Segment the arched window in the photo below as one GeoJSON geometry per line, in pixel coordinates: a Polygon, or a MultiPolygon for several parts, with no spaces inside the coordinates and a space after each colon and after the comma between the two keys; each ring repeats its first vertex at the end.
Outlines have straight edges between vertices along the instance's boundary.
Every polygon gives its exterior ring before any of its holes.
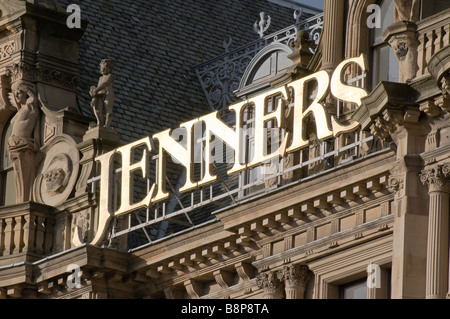
{"type": "Polygon", "coordinates": [[[4,127],[1,143],[1,151],[2,155],[1,160],[0,179],[0,183],[1,203],[3,206],[15,204],[16,202],[15,177],[12,165],[12,163],[9,158],[8,144],[8,140],[11,134],[12,126],[9,120],[4,127]]]}
{"type": "Polygon", "coordinates": [[[371,43],[372,65],[372,89],[376,87],[381,81],[398,82],[399,80],[399,64],[398,60],[390,46],[384,42],[383,33],[386,29],[388,27],[394,23],[394,1],[389,0],[385,0],[378,4],[381,6],[381,28],[373,28],[371,43]]]}
{"type": "MultiPolygon", "coordinates": [[[[257,96],[266,90],[271,89],[270,82],[285,72],[294,62],[287,57],[292,53],[293,49],[285,44],[277,43],[266,47],[257,54],[249,64],[241,80],[239,89],[235,93],[238,98],[257,96]]],[[[249,105],[243,111],[243,138],[242,142],[243,148],[242,162],[249,163],[253,158],[255,154],[255,147],[262,147],[264,150],[264,154],[269,154],[279,147],[282,141],[282,136],[284,136],[284,130],[277,128],[277,123],[273,120],[265,122],[266,138],[263,145],[255,145],[255,110],[253,106],[249,105]]],[[[271,182],[264,181],[264,179],[276,173],[279,164],[278,159],[274,159],[267,163],[248,169],[241,173],[241,183],[248,187],[239,195],[243,196],[263,190],[270,186],[271,182]]],[[[265,110],[268,114],[275,111],[277,103],[276,101],[282,97],[278,95],[266,98],[265,110]]]]}
{"type": "Polygon", "coordinates": [[[274,79],[281,74],[294,63],[287,57],[292,53],[293,49],[286,45],[280,43],[276,43],[266,47],[263,49],[252,59],[242,77],[239,88],[235,93],[238,97],[255,95],[260,93],[265,89],[270,88],[270,81],[274,79]]]}

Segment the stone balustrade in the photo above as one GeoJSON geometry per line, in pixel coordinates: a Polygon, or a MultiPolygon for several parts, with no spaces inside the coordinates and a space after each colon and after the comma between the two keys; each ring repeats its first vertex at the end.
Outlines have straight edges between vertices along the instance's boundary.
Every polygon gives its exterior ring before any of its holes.
{"type": "Polygon", "coordinates": [[[53,244],[53,227],[54,221],[50,214],[50,210],[45,206],[32,203],[23,204],[5,207],[0,210],[0,266],[22,261],[28,261],[41,258],[43,256],[50,254],[53,244]]]}
{"type": "Polygon", "coordinates": [[[427,73],[427,67],[429,62],[433,55],[446,46],[450,45],[450,10],[445,10],[437,16],[434,16],[423,20],[417,23],[418,29],[418,39],[420,43],[418,49],[418,62],[419,70],[417,73],[417,78],[427,73]]]}

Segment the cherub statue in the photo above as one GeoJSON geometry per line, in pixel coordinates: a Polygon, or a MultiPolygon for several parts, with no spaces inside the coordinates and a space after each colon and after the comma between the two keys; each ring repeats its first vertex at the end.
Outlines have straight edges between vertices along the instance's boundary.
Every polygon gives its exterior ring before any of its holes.
{"type": "Polygon", "coordinates": [[[15,115],[11,121],[12,129],[8,142],[9,157],[10,157],[16,177],[16,202],[19,203],[31,200],[31,189],[36,173],[35,160],[35,156],[40,147],[39,142],[39,130],[38,125],[40,112],[37,98],[31,85],[26,84],[21,81],[12,84],[12,99],[17,111],[15,115]]]}
{"type": "Polygon", "coordinates": [[[395,6],[394,18],[394,22],[405,21],[417,21],[419,20],[420,10],[420,1],[418,0],[394,0],[395,6]]]}
{"type": "Polygon", "coordinates": [[[113,107],[115,99],[115,95],[113,87],[114,81],[114,76],[112,75],[113,63],[110,59],[105,59],[100,62],[100,71],[102,75],[99,79],[97,87],[93,86],[90,89],[90,94],[92,98],[91,105],[93,108],[97,121],[97,125],[107,128],[110,126],[113,116],[113,107]],[[104,108],[106,112],[106,122],[104,119],[103,112],[104,108]]]}

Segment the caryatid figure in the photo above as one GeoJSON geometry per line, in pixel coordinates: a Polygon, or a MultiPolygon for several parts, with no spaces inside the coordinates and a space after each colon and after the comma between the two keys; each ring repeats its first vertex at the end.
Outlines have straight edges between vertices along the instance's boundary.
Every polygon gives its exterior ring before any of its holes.
{"type": "Polygon", "coordinates": [[[33,183],[36,176],[36,153],[40,150],[40,145],[37,126],[40,112],[36,96],[32,86],[21,81],[12,84],[13,101],[17,110],[16,114],[11,121],[12,128],[11,135],[8,140],[8,144],[9,156],[12,163],[15,174],[16,198],[17,204],[31,200],[31,192],[33,183]]]}

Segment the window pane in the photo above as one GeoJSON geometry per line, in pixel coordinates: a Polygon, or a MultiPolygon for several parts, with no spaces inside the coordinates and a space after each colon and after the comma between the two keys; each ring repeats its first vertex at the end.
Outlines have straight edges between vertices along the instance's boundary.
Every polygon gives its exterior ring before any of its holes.
{"type": "Polygon", "coordinates": [[[342,299],[367,299],[367,283],[365,279],[364,281],[360,281],[356,283],[350,284],[343,287],[342,288],[342,299]]]}
{"type": "Polygon", "coordinates": [[[252,76],[251,83],[252,83],[263,78],[267,77],[271,75],[272,67],[272,58],[270,55],[266,60],[261,63],[256,71],[253,72],[255,72],[253,78],[252,76]]]}
{"type": "Polygon", "coordinates": [[[373,77],[372,86],[373,88],[382,81],[397,82],[399,81],[399,64],[398,60],[390,46],[380,46],[374,49],[373,54],[373,77]]]}
{"type": "Polygon", "coordinates": [[[277,55],[277,68],[276,73],[278,74],[280,73],[289,67],[293,64],[293,61],[288,58],[288,53],[280,51],[277,55]]]}
{"type": "Polygon", "coordinates": [[[384,41],[382,33],[388,27],[393,24],[394,20],[393,16],[394,14],[394,1],[388,0],[384,0],[381,6],[381,28],[375,28],[374,31],[374,44],[385,42],[384,41]]]}
{"type": "Polygon", "coordinates": [[[380,75],[380,81],[384,81],[397,82],[399,81],[399,63],[393,51],[390,46],[385,46],[380,49],[380,65],[379,69],[380,75]]]}

